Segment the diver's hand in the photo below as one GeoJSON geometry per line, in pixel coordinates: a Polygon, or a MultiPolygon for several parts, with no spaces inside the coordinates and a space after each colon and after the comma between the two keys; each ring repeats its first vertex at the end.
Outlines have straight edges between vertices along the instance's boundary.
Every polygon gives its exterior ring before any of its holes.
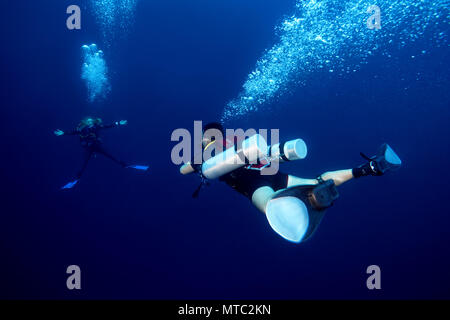
{"type": "Polygon", "coordinates": [[[119,120],[119,125],[123,125],[121,126],[127,125],[128,121],[126,120],[121,120],[120,122],[119,120]]]}
{"type": "Polygon", "coordinates": [[[56,136],[60,136],[64,135],[64,131],[63,131],[59,129],[58,129],[54,131],[54,133],[56,136]]]}

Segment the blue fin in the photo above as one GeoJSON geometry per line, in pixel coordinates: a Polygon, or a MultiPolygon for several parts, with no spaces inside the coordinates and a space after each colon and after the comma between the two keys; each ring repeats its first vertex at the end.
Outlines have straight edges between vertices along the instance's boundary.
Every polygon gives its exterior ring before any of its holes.
{"type": "Polygon", "coordinates": [[[377,170],[382,174],[383,174],[388,171],[396,170],[397,169],[402,165],[402,161],[392,148],[386,143],[380,147],[380,148],[376,157],[373,159],[376,164],[377,170]]]}
{"type": "Polygon", "coordinates": [[[78,182],[80,180],[75,180],[73,181],[68,183],[60,189],[70,189],[74,187],[78,182]]]}
{"type": "Polygon", "coordinates": [[[130,168],[138,170],[146,171],[150,168],[148,166],[136,165],[129,165],[131,166],[127,166],[126,168],[130,168]]]}

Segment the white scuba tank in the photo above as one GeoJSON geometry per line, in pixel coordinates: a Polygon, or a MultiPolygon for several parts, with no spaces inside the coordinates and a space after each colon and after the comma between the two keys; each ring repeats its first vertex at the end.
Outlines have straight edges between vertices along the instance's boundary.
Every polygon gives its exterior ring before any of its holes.
{"type": "Polygon", "coordinates": [[[306,158],[307,154],[307,146],[305,142],[301,139],[294,140],[288,141],[284,143],[279,143],[274,145],[270,147],[270,157],[272,161],[277,161],[281,162],[298,160],[306,158]]]}
{"type": "MultiPolygon", "coordinates": [[[[307,156],[307,147],[305,143],[302,139],[298,139],[276,144],[269,148],[266,141],[263,136],[256,134],[255,135],[243,141],[241,148],[238,151],[236,147],[231,147],[218,155],[209,159],[203,163],[201,167],[203,176],[208,179],[216,179],[224,175],[240,168],[247,164],[256,162],[258,160],[266,159],[270,156],[270,161],[278,161],[282,162],[303,159],[307,156]],[[247,162],[244,161],[246,158],[247,162]]],[[[189,162],[180,168],[180,173],[184,175],[195,172],[194,168],[189,162]]]]}
{"type": "MultiPolygon", "coordinates": [[[[267,157],[268,152],[268,148],[266,140],[260,134],[256,134],[243,141],[241,147],[238,149],[234,146],[215,156],[205,161],[201,167],[203,176],[209,179],[216,179],[243,166],[252,162],[256,162],[258,159],[267,157]]],[[[180,173],[186,175],[195,172],[194,166],[190,163],[187,163],[180,168],[180,173]]]]}
{"type": "Polygon", "coordinates": [[[263,158],[267,157],[268,152],[268,148],[266,140],[260,134],[256,134],[244,140],[240,149],[238,150],[234,147],[228,149],[216,156],[209,159],[202,164],[202,175],[208,179],[215,179],[242,167],[247,164],[251,163],[263,158]]]}

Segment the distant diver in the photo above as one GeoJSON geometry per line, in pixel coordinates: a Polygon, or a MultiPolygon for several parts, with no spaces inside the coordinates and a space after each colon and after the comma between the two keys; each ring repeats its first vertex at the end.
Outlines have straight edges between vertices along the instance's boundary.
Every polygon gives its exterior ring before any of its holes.
{"type": "Polygon", "coordinates": [[[383,144],[374,157],[368,157],[361,153],[361,156],[367,160],[364,164],[352,169],[327,172],[314,179],[305,179],[279,172],[273,175],[262,175],[260,168],[268,166],[260,162],[248,165],[243,165],[238,168],[230,163],[240,155],[246,156],[246,148],[253,151],[258,149],[269,154],[268,159],[281,162],[306,158],[306,144],[300,139],[278,144],[272,147],[268,147],[264,139],[255,138],[258,134],[245,140],[240,147],[224,139],[224,141],[215,140],[214,135],[208,136],[204,134],[209,129],[220,131],[220,136],[224,137],[224,129],[220,123],[211,123],[204,126],[203,130],[203,153],[210,148],[217,148],[225,151],[203,161],[201,165],[186,163],[179,169],[182,174],[197,172],[202,177],[202,182],[192,196],[197,197],[202,187],[208,184],[208,179],[218,178],[232,188],[250,199],[256,208],[265,214],[272,229],[286,240],[297,243],[303,242],[310,238],[318,227],[327,208],[331,207],[339,195],[336,187],[354,178],[359,178],[365,176],[383,176],[386,172],[398,169],[402,163],[399,157],[387,143],[383,144]]]}
{"type": "Polygon", "coordinates": [[[127,165],[125,162],[118,160],[105,150],[101,139],[99,135],[102,130],[127,125],[127,120],[121,120],[105,126],[100,118],[87,117],[80,122],[76,129],[66,132],[58,129],[54,131],[55,136],[72,135],[78,135],[80,139],[81,144],[85,151],[85,155],[83,164],[75,179],[62,187],[61,189],[71,189],[79,182],[87,166],[89,161],[93,155],[100,154],[112,160],[124,168],[131,168],[144,171],[148,170],[148,166],[132,165],[127,165]]]}

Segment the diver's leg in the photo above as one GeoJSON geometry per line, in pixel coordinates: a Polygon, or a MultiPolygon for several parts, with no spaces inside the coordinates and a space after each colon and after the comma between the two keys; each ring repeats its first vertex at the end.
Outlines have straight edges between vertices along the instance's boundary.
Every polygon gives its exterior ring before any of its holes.
{"type": "MultiPolygon", "coordinates": [[[[333,180],[336,186],[340,186],[346,182],[359,177],[367,176],[380,175],[371,167],[373,166],[369,163],[363,165],[353,169],[349,169],[334,171],[326,172],[320,176],[324,181],[333,180]]],[[[306,179],[300,178],[293,176],[289,176],[288,183],[288,187],[296,186],[301,185],[314,185],[318,183],[318,180],[314,179],[306,179]]]]}
{"type": "Polygon", "coordinates": [[[298,177],[291,175],[289,175],[288,178],[288,183],[287,187],[299,186],[306,185],[314,185],[318,184],[318,181],[315,179],[306,179],[298,177]]]}
{"type": "Polygon", "coordinates": [[[83,174],[86,169],[91,157],[93,152],[92,151],[87,149],[85,152],[85,156],[83,164],[80,171],[78,172],[77,176],[77,180],[79,180],[81,178],[83,174]]]}
{"type": "Polygon", "coordinates": [[[402,163],[399,157],[389,145],[385,143],[379,149],[377,155],[371,158],[363,155],[367,162],[355,168],[351,169],[329,172],[325,173],[321,176],[323,180],[334,180],[336,187],[354,178],[358,178],[368,176],[382,176],[386,172],[398,169],[402,163]]]}
{"type": "MultiPolygon", "coordinates": [[[[354,178],[352,169],[345,169],[347,170],[342,170],[327,172],[319,176],[325,181],[329,180],[333,180],[336,186],[342,185],[344,183],[354,178]]],[[[289,174],[288,183],[288,188],[290,187],[306,185],[315,185],[319,183],[318,179],[306,179],[290,175],[289,174]]]]}
{"type": "Polygon", "coordinates": [[[265,213],[267,202],[278,192],[284,190],[289,187],[289,180],[290,176],[282,172],[278,172],[274,175],[265,176],[262,180],[257,179],[255,183],[249,185],[253,185],[252,189],[247,190],[247,194],[251,196],[251,200],[254,205],[261,211],[265,213]]]}
{"type": "MultiPolygon", "coordinates": [[[[286,189],[279,190],[276,192],[269,186],[263,186],[255,191],[252,196],[252,202],[260,211],[265,212],[265,209],[268,202],[275,194],[286,189]]],[[[321,176],[323,180],[333,180],[336,186],[338,186],[349,180],[353,178],[352,169],[348,170],[344,170],[329,172],[325,173],[321,176]]],[[[286,188],[297,186],[312,185],[316,185],[320,182],[316,179],[306,179],[298,177],[289,174],[286,188]]]]}
{"type": "Polygon", "coordinates": [[[258,188],[252,195],[251,200],[254,206],[262,212],[265,213],[266,209],[266,206],[269,200],[274,196],[275,192],[270,186],[265,186],[258,188]]]}
{"type": "Polygon", "coordinates": [[[85,154],[85,156],[83,164],[81,170],[78,172],[75,180],[68,183],[61,188],[62,189],[72,189],[78,183],[82,176],[85,170],[92,155],[92,150],[88,149],[86,149],[85,154]]]}
{"type": "Polygon", "coordinates": [[[401,165],[401,160],[391,147],[385,143],[379,149],[377,155],[371,158],[361,154],[367,161],[367,162],[355,168],[351,169],[337,171],[327,172],[321,175],[322,180],[333,180],[336,186],[338,186],[354,178],[356,179],[361,177],[370,176],[382,176],[385,172],[398,169],[401,165]]]}
{"type": "Polygon", "coordinates": [[[280,190],[276,192],[269,186],[264,186],[257,189],[252,196],[252,202],[260,211],[264,213],[270,225],[274,231],[287,240],[297,243],[301,242],[307,233],[309,226],[309,214],[307,208],[302,200],[292,196],[282,197],[272,200],[275,195],[285,189],[280,190]]]}
{"type": "MultiPolygon", "coordinates": [[[[355,169],[348,169],[344,170],[332,171],[324,173],[320,176],[324,181],[333,180],[336,186],[339,186],[348,181],[354,178],[353,171],[355,169]]],[[[305,185],[315,185],[320,182],[316,179],[308,179],[300,178],[295,176],[289,175],[288,182],[288,187],[300,186],[305,185]]]]}
{"type": "MultiPolygon", "coordinates": [[[[333,180],[336,186],[339,186],[346,182],[355,178],[356,179],[367,176],[380,176],[389,171],[397,170],[402,165],[402,161],[394,151],[388,144],[384,143],[379,149],[376,155],[370,158],[362,154],[361,154],[367,161],[367,162],[355,168],[350,169],[326,172],[320,176],[323,180],[333,180]]],[[[303,185],[314,185],[318,183],[318,180],[303,179],[293,176],[289,176],[288,181],[288,187],[303,185]]]]}
{"type": "Polygon", "coordinates": [[[342,170],[327,172],[321,175],[320,177],[325,181],[329,180],[333,180],[336,186],[339,186],[348,181],[354,178],[353,171],[353,169],[345,169],[347,170],[342,170]]]}
{"type": "Polygon", "coordinates": [[[103,155],[104,156],[110,159],[118,164],[123,167],[127,167],[127,164],[124,162],[117,159],[105,150],[103,147],[99,146],[98,146],[95,151],[96,152],[103,155]]]}

